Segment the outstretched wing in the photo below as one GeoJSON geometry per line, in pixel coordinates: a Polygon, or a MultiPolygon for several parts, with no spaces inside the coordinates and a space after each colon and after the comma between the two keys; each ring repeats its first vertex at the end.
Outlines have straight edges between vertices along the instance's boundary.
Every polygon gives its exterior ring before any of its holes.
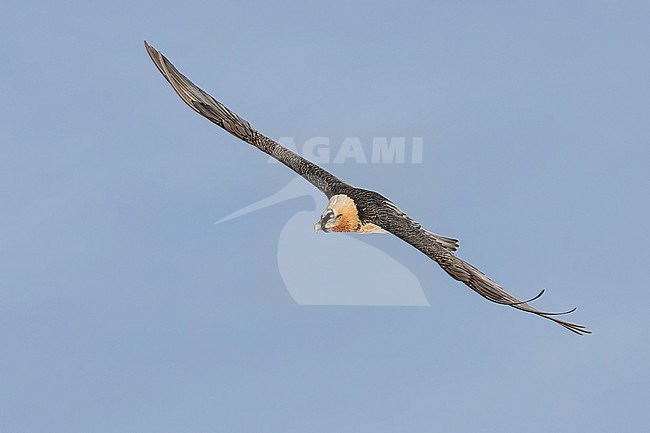
{"type": "Polygon", "coordinates": [[[571,323],[557,318],[556,316],[573,312],[575,308],[569,311],[561,313],[551,313],[538,310],[528,304],[542,295],[544,290],[530,300],[522,301],[510,294],[475,267],[456,256],[453,251],[445,246],[428,232],[398,209],[395,205],[387,200],[380,210],[376,210],[373,222],[416,248],[435,261],[453,278],[462,282],[486,299],[495,303],[505,305],[549,319],[575,333],[580,335],[592,333],[583,326],[571,323]]]}
{"type": "Polygon", "coordinates": [[[329,197],[333,196],[333,190],[347,185],[330,173],[255,130],[248,122],[230,110],[201,89],[180,73],[168,59],[145,41],[145,46],[150,57],[165,78],[185,103],[196,112],[224,129],[233,135],[265,152],[293,170],[315,186],[329,197]]]}

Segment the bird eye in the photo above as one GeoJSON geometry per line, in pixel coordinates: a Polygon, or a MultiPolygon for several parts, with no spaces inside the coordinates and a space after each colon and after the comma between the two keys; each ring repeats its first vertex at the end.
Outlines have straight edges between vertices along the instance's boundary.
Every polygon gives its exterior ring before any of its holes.
{"type": "Polygon", "coordinates": [[[322,220],[327,221],[333,218],[334,216],[334,212],[330,209],[329,209],[324,212],[322,216],[322,220]]]}

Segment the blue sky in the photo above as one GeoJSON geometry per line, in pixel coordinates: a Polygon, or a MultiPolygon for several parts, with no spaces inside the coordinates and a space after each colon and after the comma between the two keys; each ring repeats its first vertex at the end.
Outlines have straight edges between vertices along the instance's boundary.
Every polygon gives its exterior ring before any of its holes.
{"type": "MultiPolygon", "coordinates": [[[[268,2],[219,2],[5,3],[0,13],[1,73],[0,160],[0,295],[0,432],[347,432],[496,431],[637,432],[647,428],[649,296],[644,274],[649,264],[650,59],[648,52],[650,7],[644,2],[589,2],[268,2]],[[282,189],[295,175],[193,113],[173,93],[145,54],[143,38],[165,53],[183,72],[270,137],[331,137],[334,144],[346,137],[424,137],[423,164],[335,164],[326,167],[353,184],[380,191],[428,228],[461,239],[461,255],[521,297],[548,289],[538,306],[552,310],[579,306],[572,319],[590,326],[595,335],[580,338],[540,318],[491,304],[453,280],[421,254],[391,236],[364,238],[416,274],[431,307],[296,306],[287,292],[277,265],[278,233],[296,212],[324,208],[325,202],[303,196],[223,224],[213,222],[282,189]]],[[[335,271],[337,261],[356,258],[305,248],[304,252],[335,271]]],[[[351,287],[365,284],[362,273],[348,281],[351,287]]]]}

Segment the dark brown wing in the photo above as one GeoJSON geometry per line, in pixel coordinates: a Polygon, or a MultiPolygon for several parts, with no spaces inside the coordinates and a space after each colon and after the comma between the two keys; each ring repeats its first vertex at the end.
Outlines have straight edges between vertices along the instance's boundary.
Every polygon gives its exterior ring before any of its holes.
{"type": "Polygon", "coordinates": [[[580,335],[592,333],[583,326],[561,320],[554,316],[573,312],[575,308],[569,311],[561,313],[551,313],[538,310],[527,304],[540,297],[544,291],[528,301],[522,301],[507,292],[475,267],[456,256],[451,249],[445,247],[417,223],[403,213],[387,199],[385,204],[373,212],[373,222],[416,248],[438,263],[451,277],[463,283],[485,298],[495,303],[505,305],[549,319],[575,333],[580,335]]]}
{"type": "Polygon", "coordinates": [[[158,69],[185,103],[196,112],[224,129],[233,135],[254,146],[278,160],[306,179],[329,197],[333,196],[333,191],[347,185],[330,173],[255,130],[250,124],[198,87],[178,71],[168,59],[145,41],[145,46],[150,57],[158,69]]]}

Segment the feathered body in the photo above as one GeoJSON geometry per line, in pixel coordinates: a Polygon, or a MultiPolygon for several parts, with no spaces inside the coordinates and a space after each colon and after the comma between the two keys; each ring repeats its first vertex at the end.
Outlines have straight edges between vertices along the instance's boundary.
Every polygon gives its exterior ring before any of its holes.
{"type": "Polygon", "coordinates": [[[495,303],[506,305],[549,319],[577,334],[591,333],[585,327],[558,319],[556,315],[570,313],[547,313],[531,307],[528,302],[538,298],[544,291],[529,301],[521,301],[507,292],[477,269],[454,254],[458,247],[458,240],[432,233],[410,218],[393,203],[377,192],[354,187],[342,181],[330,173],[260,133],[247,122],[198,87],[178,71],[166,57],[145,42],[146,48],[151,58],[164,77],[188,106],[201,115],[237,137],[280,161],[310,182],[328,197],[329,203],[315,229],[324,231],[364,233],[391,233],[419,250],[434,261],[453,278],[462,282],[485,298],[495,303]]]}

